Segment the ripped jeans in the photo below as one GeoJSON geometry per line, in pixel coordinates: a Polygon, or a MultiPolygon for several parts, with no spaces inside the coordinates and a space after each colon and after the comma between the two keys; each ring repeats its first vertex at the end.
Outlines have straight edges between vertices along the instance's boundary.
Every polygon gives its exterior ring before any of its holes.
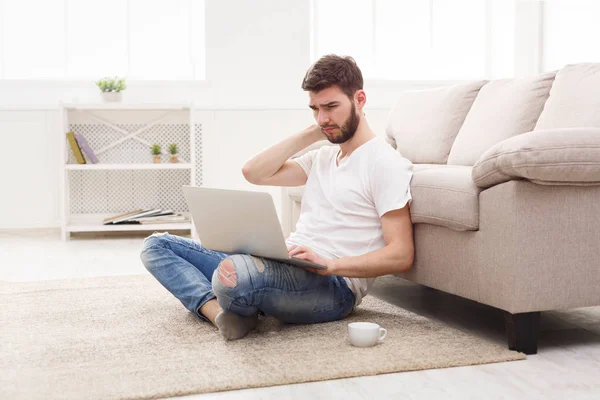
{"type": "Polygon", "coordinates": [[[155,233],[144,240],[141,255],[141,259],[147,270],[190,311],[202,319],[208,321],[198,310],[207,302],[215,298],[223,309],[245,316],[260,314],[274,317],[285,323],[315,323],[332,321],[342,319],[351,313],[354,307],[355,295],[341,276],[322,276],[285,263],[246,255],[230,255],[204,248],[201,244],[193,240],[166,233],[155,233]],[[222,262],[229,259],[233,265],[222,262]],[[223,264],[229,266],[224,272],[223,264]]]}

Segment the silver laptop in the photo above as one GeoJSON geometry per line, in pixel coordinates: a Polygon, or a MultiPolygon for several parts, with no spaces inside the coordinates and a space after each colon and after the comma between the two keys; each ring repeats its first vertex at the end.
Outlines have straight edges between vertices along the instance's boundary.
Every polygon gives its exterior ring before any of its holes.
{"type": "Polygon", "coordinates": [[[229,254],[250,254],[256,256],[280,261],[300,267],[305,267],[326,270],[324,266],[289,256],[285,241],[272,197],[269,193],[208,188],[188,186],[183,186],[183,192],[189,208],[196,230],[202,244],[205,248],[229,254]]]}

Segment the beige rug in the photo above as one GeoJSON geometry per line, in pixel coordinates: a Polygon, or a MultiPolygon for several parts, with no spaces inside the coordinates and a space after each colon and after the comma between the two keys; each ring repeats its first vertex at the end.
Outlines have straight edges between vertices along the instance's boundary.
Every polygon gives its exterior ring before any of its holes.
{"type": "Polygon", "coordinates": [[[261,319],[258,330],[241,340],[232,342],[223,341],[214,327],[197,319],[149,275],[24,283],[0,283],[0,399],[31,399],[64,398],[69,399],[154,398],[380,374],[403,371],[460,366],[523,359],[524,355],[510,351],[501,346],[448,327],[368,296],[356,312],[344,321],[312,325],[282,325],[272,318],[261,319]],[[376,322],[389,330],[385,343],[372,348],[354,348],[349,344],[346,331],[348,322],[363,320],[376,322]]]}

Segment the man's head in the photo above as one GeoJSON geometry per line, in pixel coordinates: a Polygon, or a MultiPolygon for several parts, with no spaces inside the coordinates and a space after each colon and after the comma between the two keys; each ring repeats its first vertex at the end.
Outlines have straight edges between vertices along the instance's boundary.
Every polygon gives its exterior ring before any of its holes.
{"type": "Polygon", "coordinates": [[[327,55],[322,57],[307,71],[301,87],[310,94],[310,107],[313,111],[316,121],[330,142],[338,144],[346,142],[354,136],[360,122],[360,116],[366,100],[366,96],[363,90],[363,80],[362,73],[353,58],[334,55],[327,55]]]}

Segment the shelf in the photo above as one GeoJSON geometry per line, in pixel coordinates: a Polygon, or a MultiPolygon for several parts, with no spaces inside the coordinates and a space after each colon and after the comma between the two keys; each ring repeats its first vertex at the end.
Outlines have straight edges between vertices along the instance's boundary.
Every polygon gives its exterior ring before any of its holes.
{"type": "Polygon", "coordinates": [[[71,170],[166,170],[164,169],[171,170],[176,169],[187,170],[193,168],[191,163],[160,163],[156,164],[152,163],[122,163],[118,164],[66,164],[64,169],[71,170]]]}
{"type": "Polygon", "coordinates": [[[134,205],[149,204],[156,208],[187,210],[187,205],[181,189],[182,185],[196,185],[202,182],[202,126],[195,122],[191,101],[153,103],[101,102],[72,102],[61,102],[61,130],[56,137],[61,139],[60,175],[61,229],[62,239],[66,241],[73,232],[120,232],[186,231],[194,234],[192,221],[167,223],[108,225],[103,225],[104,218],[118,214],[110,212],[134,205]],[[78,164],[73,157],[69,144],[64,142],[64,133],[71,130],[84,134],[91,148],[99,155],[106,157],[99,163],[78,164]],[[179,163],[170,163],[170,154],[163,152],[161,163],[154,163],[149,150],[153,143],[181,143],[179,163]],[[93,173],[84,171],[98,171],[93,173]]]}
{"type": "Polygon", "coordinates": [[[114,103],[63,103],[64,108],[68,110],[184,110],[192,108],[190,103],[122,103],[116,102],[114,103]]]}
{"type": "MultiPolygon", "coordinates": [[[[157,224],[142,224],[120,225],[103,225],[101,221],[108,217],[116,214],[93,214],[71,215],[68,221],[66,228],[67,232],[103,232],[126,231],[144,231],[167,230],[192,230],[192,222],[184,222],[157,224]]],[[[185,215],[189,215],[189,213],[184,213],[185,215]]]]}

